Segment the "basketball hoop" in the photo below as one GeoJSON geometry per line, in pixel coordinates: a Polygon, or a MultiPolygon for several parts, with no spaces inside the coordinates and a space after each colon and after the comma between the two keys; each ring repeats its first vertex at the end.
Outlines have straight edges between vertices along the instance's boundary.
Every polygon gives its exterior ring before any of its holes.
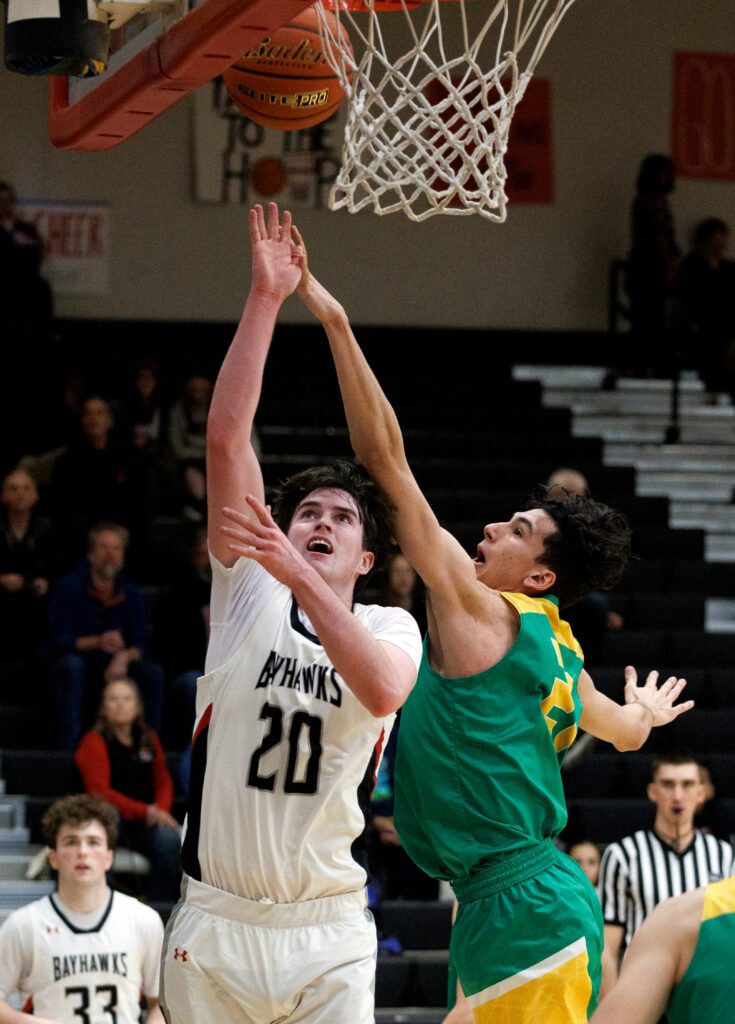
{"type": "Polygon", "coordinates": [[[505,157],[511,120],[546,47],[573,0],[317,0],[315,6],[326,51],[347,96],[348,111],[341,170],[329,196],[329,208],[356,212],[369,205],[379,215],[401,211],[418,222],[437,214],[480,215],[497,222],[506,220],[505,157]],[[354,56],[343,47],[323,14],[326,8],[347,24],[355,51],[354,56]],[[528,54],[525,66],[521,67],[521,52],[528,54]]]}

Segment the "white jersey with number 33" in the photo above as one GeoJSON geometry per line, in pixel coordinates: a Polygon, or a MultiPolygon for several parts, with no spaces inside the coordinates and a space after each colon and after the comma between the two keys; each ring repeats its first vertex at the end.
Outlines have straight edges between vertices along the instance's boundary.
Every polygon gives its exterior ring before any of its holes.
{"type": "Polygon", "coordinates": [[[15,990],[31,1002],[35,1016],[67,1024],[138,1024],[141,993],[157,999],[159,967],[163,932],[162,921],[156,912],[133,898],[111,890],[109,900],[93,926],[81,930],[71,921],[55,895],[44,897],[14,912],[0,930],[0,997],[7,999],[15,990]]]}
{"type": "MultiPolygon", "coordinates": [[[[245,898],[287,903],[359,890],[367,879],[360,841],[379,760],[396,716],[377,719],[362,705],[336,671],[289,590],[254,562],[242,558],[228,570],[213,557],[211,632],[205,675],[199,680],[188,812],[182,854],[185,873],[207,884],[245,898]]],[[[392,643],[410,655],[418,667],[422,647],[416,621],[403,609],[358,605],[352,611],[374,638],[392,643]]]]}

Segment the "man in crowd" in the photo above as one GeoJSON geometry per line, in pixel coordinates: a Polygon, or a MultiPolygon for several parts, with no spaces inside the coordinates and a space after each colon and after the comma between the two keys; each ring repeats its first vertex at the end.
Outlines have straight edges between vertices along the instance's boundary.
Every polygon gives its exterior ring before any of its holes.
{"type": "Polygon", "coordinates": [[[161,727],[165,685],[164,673],[160,664],[148,658],[148,626],[143,591],[125,577],[123,573],[128,530],[113,522],[102,522],[91,529],[88,536],[87,559],[73,572],[60,580],[52,595],[48,618],[48,637],[58,718],[60,749],[72,750],[82,734],[86,711],[96,711],[102,683],[131,676],[138,683],[144,699],[146,721],[159,734],[161,727]]]}

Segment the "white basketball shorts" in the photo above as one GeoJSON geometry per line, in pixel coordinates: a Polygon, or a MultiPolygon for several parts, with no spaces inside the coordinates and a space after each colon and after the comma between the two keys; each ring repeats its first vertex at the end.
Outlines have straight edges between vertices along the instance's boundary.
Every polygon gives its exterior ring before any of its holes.
{"type": "Polygon", "coordinates": [[[182,898],[173,911],[166,930],[162,954],[160,1002],[167,1024],[203,1024],[208,1021],[227,1024],[374,1024],[374,982],[377,948],[376,930],[364,890],[291,904],[279,904],[249,901],[186,877],[182,887],[182,898]]]}

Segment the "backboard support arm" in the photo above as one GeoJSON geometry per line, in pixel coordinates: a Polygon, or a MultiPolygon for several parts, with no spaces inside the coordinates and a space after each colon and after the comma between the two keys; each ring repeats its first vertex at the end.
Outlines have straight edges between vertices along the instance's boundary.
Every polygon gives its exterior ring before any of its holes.
{"type": "Polygon", "coordinates": [[[312,4],[314,0],[205,0],[176,24],[75,102],[70,104],[68,78],[53,76],[50,80],[48,124],[50,141],[58,148],[86,151],[102,151],[115,147],[138,132],[183,98],[222,73],[244,52],[262,40],[268,33],[297,15],[312,4]]]}

